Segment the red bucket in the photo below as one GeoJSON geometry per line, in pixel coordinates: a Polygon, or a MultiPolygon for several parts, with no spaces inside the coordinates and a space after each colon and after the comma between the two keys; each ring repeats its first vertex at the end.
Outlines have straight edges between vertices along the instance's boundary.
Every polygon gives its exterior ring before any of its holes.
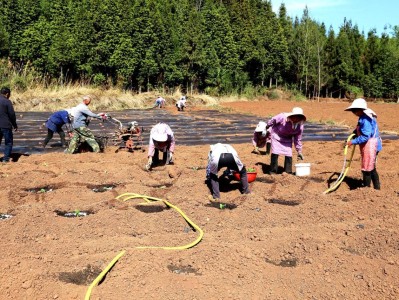
{"type": "MultiPolygon", "coordinates": [[[[248,169],[253,169],[256,171],[248,171],[247,169],[247,173],[248,183],[255,181],[257,176],[257,172],[256,168],[250,168],[248,169]]],[[[239,181],[240,180],[240,176],[239,172],[235,171],[233,173],[234,178],[239,181]]]]}

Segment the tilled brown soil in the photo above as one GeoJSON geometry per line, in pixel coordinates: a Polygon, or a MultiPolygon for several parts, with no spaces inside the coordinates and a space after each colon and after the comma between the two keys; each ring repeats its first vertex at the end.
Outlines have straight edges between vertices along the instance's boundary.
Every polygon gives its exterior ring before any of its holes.
{"type": "MultiPolygon", "coordinates": [[[[340,172],[343,164],[342,142],[304,142],[305,162],[312,163],[310,176],[304,177],[282,174],[270,176],[266,174],[271,157],[251,153],[251,143],[234,145],[244,163],[258,168],[258,179],[251,184],[252,195],[241,195],[236,181],[222,187],[222,202],[228,205],[223,209],[207,200],[209,192],[204,180],[209,146],[176,146],[175,166],[159,166],[149,173],[143,170],[147,153],[118,151],[111,147],[101,154],[88,153],[72,155],[53,153],[20,157],[18,161],[0,166],[0,213],[14,215],[9,219],[0,221],[2,236],[1,244],[0,299],[83,299],[91,282],[122,250],[126,251],[100,284],[93,289],[91,299],[399,299],[399,244],[397,207],[399,202],[399,164],[397,158],[398,141],[384,140],[378,163],[382,189],[361,188],[359,154],[357,150],[350,172],[338,190],[328,195],[322,194],[340,172]],[[158,203],[148,207],[139,204],[143,200],[118,201],[115,196],[130,192],[166,199],[178,207],[204,231],[203,241],[189,250],[138,249],[137,246],[176,246],[188,244],[198,236],[177,212],[158,203]],[[90,212],[87,216],[71,218],[58,216],[57,212],[90,212]]],[[[339,121],[340,115],[331,115],[331,119],[339,121]]],[[[256,114],[263,113],[256,107],[256,114]]]]}

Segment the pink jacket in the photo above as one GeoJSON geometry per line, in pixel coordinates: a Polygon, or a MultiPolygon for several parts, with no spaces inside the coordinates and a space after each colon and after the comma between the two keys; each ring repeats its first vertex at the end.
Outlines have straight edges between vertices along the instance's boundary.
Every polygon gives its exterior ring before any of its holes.
{"type": "Polygon", "coordinates": [[[267,126],[271,126],[271,152],[274,154],[287,156],[292,158],[292,144],[294,143],[295,148],[298,153],[302,153],[302,136],[304,128],[303,122],[295,124],[288,120],[285,113],[280,113],[272,118],[267,122],[267,126]]]}

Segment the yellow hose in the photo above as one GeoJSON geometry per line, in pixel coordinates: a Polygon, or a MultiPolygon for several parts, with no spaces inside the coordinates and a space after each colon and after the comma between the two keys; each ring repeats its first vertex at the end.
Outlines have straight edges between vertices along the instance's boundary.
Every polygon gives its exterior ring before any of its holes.
{"type": "MultiPolygon", "coordinates": [[[[340,175],[331,187],[324,191],[323,193],[326,194],[336,190],[342,182],[345,177],[347,174],[350,168],[351,163],[353,158],[355,149],[355,145],[353,145],[351,154],[349,160],[346,159],[348,149],[348,145],[346,144],[344,148],[344,163],[343,168],[340,175]]],[[[355,134],[352,134],[347,138],[346,143],[348,143],[350,141],[355,134]]]]}
{"type": "Polygon", "coordinates": [[[125,198],[121,201],[126,201],[131,199],[140,198],[144,199],[146,202],[138,204],[144,205],[148,205],[152,201],[161,201],[167,206],[176,210],[186,221],[194,229],[200,233],[196,240],[186,245],[172,247],[160,246],[147,246],[135,247],[141,249],[149,249],[149,248],[153,249],[178,250],[182,250],[190,248],[198,244],[202,239],[204,233],[201,228],[191,221],[184,213],[181,209],[175,206],[169,202],[165,200],[157,198],[147,196],[134,193],[126,193],[116,197],[116,199],[125,198]]]}
{"type": "MultiPolygon", "coordinates": [[[[175,209],[190,225],[194,229],[199,232],[198,238],[194,241],[186,245],[173,247],[163,247],[149,246],[135,247],[141,249],[149,249],[149,248],[153,249],[178,250],[182,250],[190,248],[198,244],[201,240],[204,234],[201,228],[194,223],[177,207],[173,205],[169,202],[165,200],[157,198],[147,196],[134,193],[126,193],[116,197],[116,199],[125,198],[121,201],[125,201],[136,198],[141,198],[145,200],[145,202],[139,204],[143,205],[147,205],[153,203],[150,201],[160,201],[169,207],[175,209]]],[[[111,262],[100,274],[92,283],[89,287],[86,293],[85,300],[89,300],[91,295],[92,290],[102,279],[112,267],[119,259],[121,257],[125,254],[125,249],[115,257],[111,262]]]]}
{"type": "Polygon", "coordinates": [[[126,251],[124,250],[118,254],[111,262],[98,276],[92,283],[89,287],[87,291],[85,296],[85,300],[89,300],[91,295],[92,290],[102,279],[108,272],[119,259],[121,257],[125,254],[126,251]]]}

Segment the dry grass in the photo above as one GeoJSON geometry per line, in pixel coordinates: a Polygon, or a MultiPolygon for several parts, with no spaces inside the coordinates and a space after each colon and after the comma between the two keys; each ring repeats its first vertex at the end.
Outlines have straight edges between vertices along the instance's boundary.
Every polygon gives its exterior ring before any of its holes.
{"type": "MultiPolygon", "coordinates": [[[[128,109],[140,109],[152,107],[158,95],[163,96],[166,100],[168,106],[173,106],[182,94],[178,89],[172,94],[163,94],[155,91],[151,92],[138,94],[130,91],[122,91],[118,89],[102,89],[84,86],[71,86],[51,88],[48,89],[38,88],[29,89],[23,92],[16,92],[12,91],[11,99],[14,104],[15,111],[54,111],[75,106],[81,102],[84,95],[88,95],[92,96],[91,108],[93,111],[100,110],[106,110],[110,111],[128,109]]],[[[207,95],[199,94],[194,95],[188,95],[188,104],[195,106],[213,106],[217,105],[222,101],[235,101],[233,100],[221,100],[207,95]]]]}

